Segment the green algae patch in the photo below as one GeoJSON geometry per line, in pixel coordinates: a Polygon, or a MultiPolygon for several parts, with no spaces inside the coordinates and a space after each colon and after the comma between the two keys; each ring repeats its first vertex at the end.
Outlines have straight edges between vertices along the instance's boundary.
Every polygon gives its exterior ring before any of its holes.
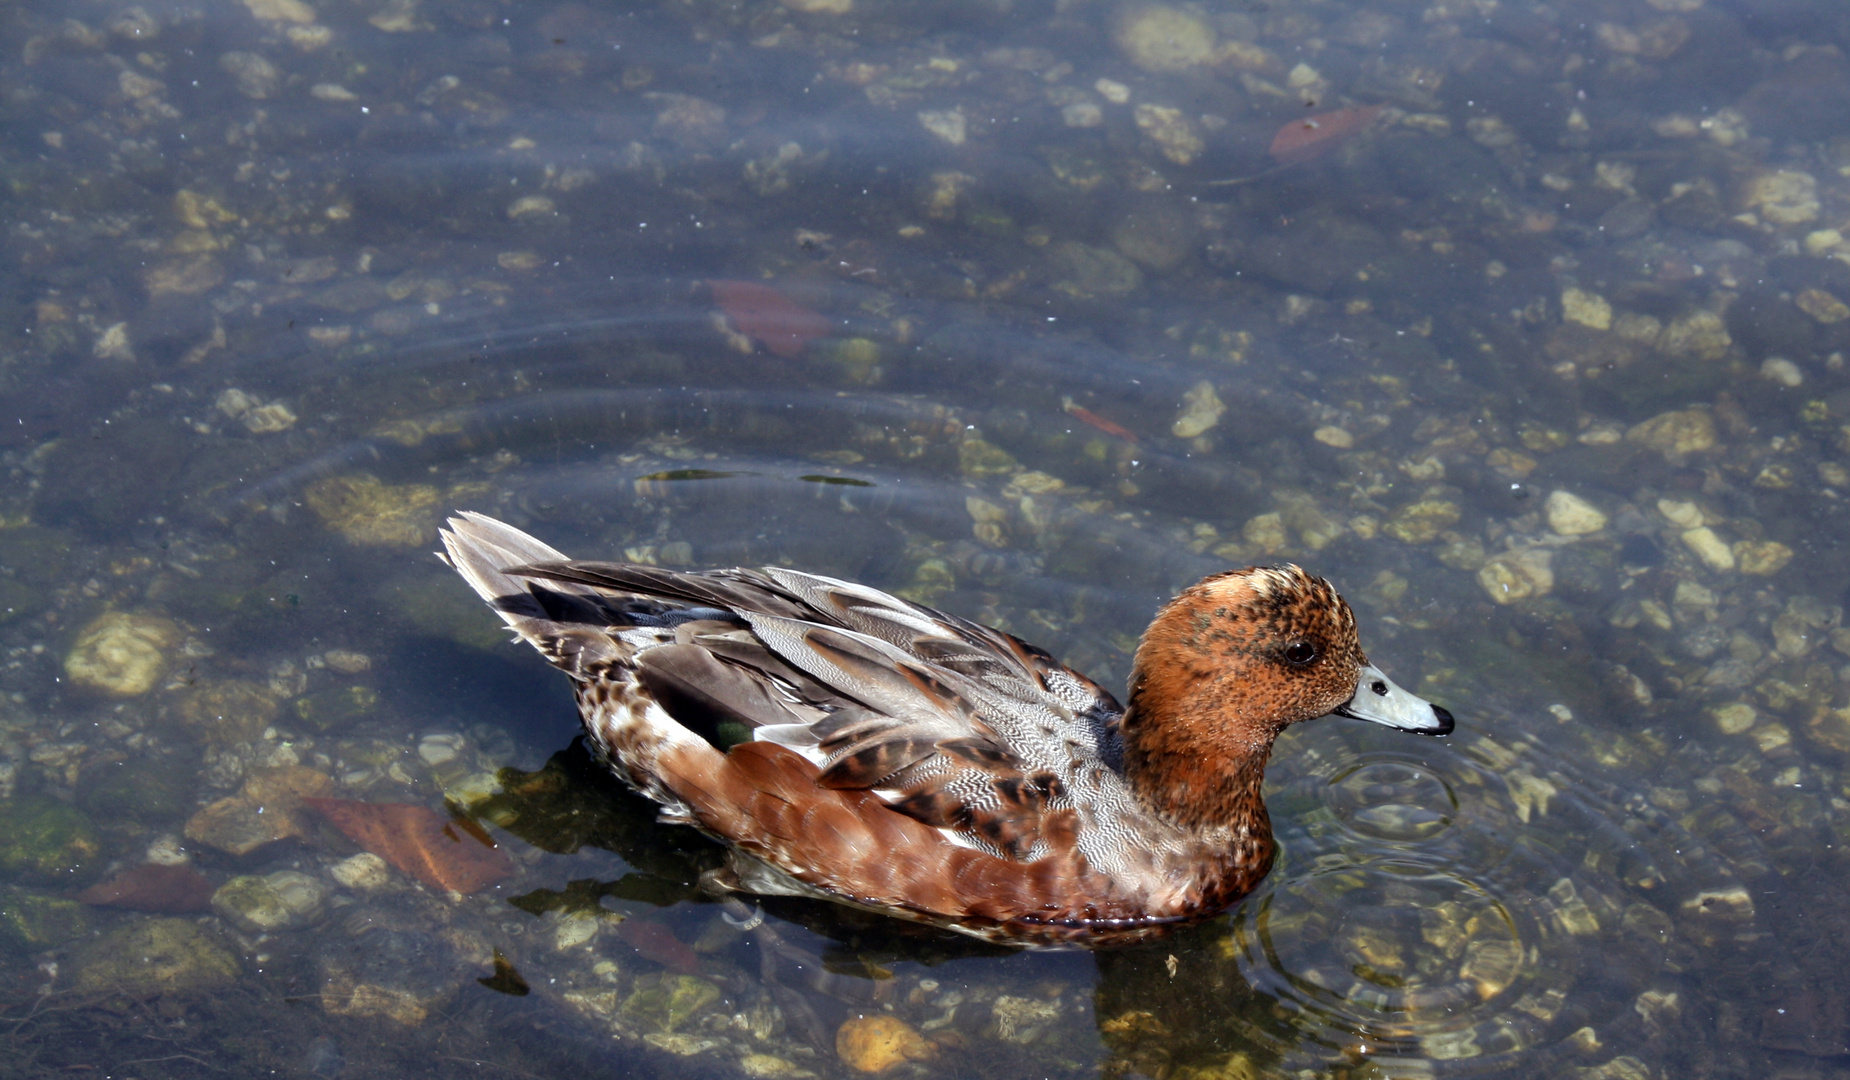
{"type": "Polygon", "coordinates": [[[89,929],[89,914],[80,902],[17,886],[0,886],[0,954],[26,954],[51,948],[82,935],[89,929]]]}
{"type": "Polygon", "coordinates": [[[0,876],[19,883],[69,888],[87,884],[99,869],[102,846],[96,826],[89,816],[71,805],[49,798],[32,796],[0,801],[0,876]]]}

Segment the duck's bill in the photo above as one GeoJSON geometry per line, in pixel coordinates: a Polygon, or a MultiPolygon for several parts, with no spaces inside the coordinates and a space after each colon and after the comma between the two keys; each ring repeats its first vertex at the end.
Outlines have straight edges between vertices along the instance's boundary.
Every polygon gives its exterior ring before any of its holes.
{"type": "Polygon", "coordinates": [[[1447,735],[1453,731],[1454,719],[1448,711],[1408,692],[1394,683],[1377,668],[1371,665],[1362,669],[1354,695],[1348,703],[1334,710],[1333,714],[1378,724],[1398,730],[1437,736],[1447,735]]]}

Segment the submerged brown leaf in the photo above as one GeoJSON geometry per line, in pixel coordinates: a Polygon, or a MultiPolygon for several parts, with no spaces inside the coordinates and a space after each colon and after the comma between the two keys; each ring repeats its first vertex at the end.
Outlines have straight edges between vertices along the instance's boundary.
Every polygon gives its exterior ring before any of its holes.
{"type": "Polygon", "coordinates": [[[73,898],[84,904],[122,908],[134,911],[179,914],[202,912],[210,909],[210,901],[215,889],[211,880],[192,867],[145,864],[128,869],[110,880],[92,886],[76,894],[73,898]]]}
{"type": "Polygon", "coordinates": [[[457,822],[424,806],[398,803],[370,803],[340,799],[308,798],[303,802],[323,815],[351,840],[428,886],[468,894],[502,881],[514,873],[515,865],[477,829],[459,827],[457,822]]]}

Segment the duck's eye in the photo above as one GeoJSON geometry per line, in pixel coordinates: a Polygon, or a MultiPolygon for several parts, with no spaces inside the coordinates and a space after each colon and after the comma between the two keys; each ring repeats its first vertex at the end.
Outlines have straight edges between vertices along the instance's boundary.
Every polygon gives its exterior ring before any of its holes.
{"type": "Polygon", "coordinates": [[[1292,665],[1301,666],[1308,664],[1316,658],[1318,654],[1316,648],[1308,642],[1298,641],[1290,644],[1286,647],[1283,654],[1286,660],[1292,665]]]}

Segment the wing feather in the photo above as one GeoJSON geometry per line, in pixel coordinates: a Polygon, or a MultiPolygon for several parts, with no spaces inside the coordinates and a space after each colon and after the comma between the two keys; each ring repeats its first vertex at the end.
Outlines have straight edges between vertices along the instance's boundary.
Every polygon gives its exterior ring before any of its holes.
{"type": "MultiPolygon", "coordinates": [[[[1031,860],[1071,839],[1049,817],[1065,812],[1077,771],[1096,776],[1100,761],[1114,765],[1116,700],[1097,685],[1011,635],[858,584],[779,568],[683,572],[648,566],[567,560],[561,553],[494,519],[465,513],[444,536],[450,561],[519,634],[575,676],[621,664],[668,716],[727,752],[765,833],[790,840],[819,823],[804,821],[802,793],[790,790],[791,773],[751,746],[782,747],[804,757],[818,773],[806,783],[850,795],[858,791],[905,818],[957,834],[962,844],[1013,860],[1031,860]]],[[[843,835],[838,842],[855,848],[873,840],[843,835]]]]}

